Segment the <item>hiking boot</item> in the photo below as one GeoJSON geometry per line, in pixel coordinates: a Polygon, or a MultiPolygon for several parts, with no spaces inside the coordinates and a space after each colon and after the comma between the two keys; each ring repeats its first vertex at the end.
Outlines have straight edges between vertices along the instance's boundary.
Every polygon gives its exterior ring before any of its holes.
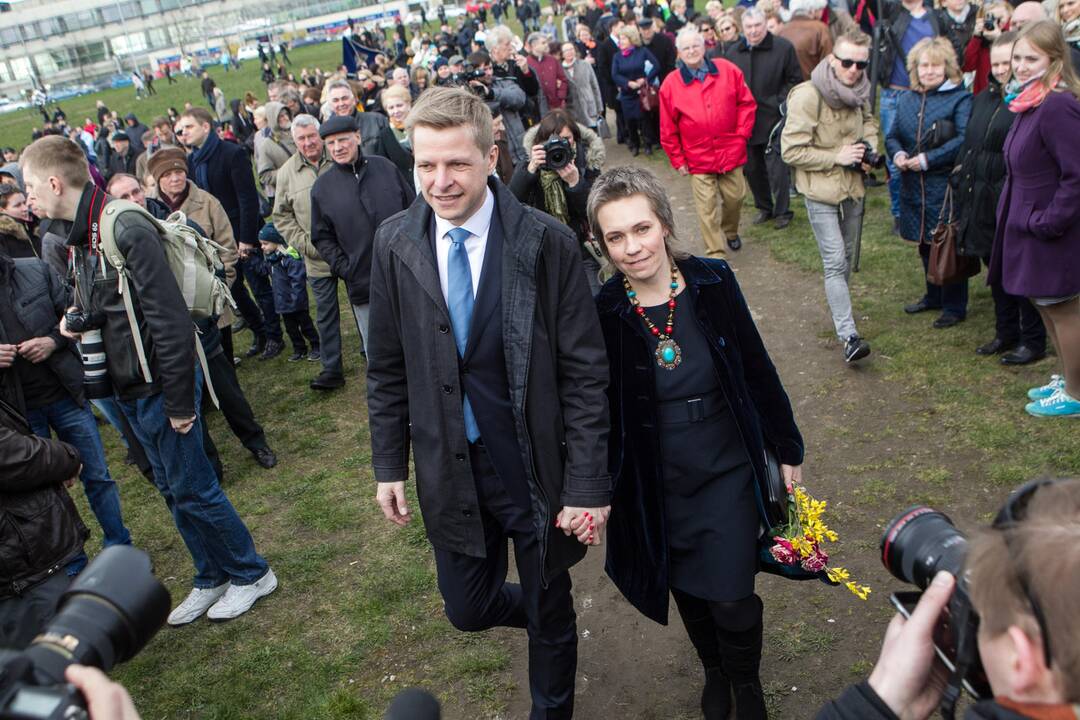
{"type": "Polygon", "coordinates": [[[278,357],[284,349],[284,344],[282,341],[274,340],[267,340],[265,344],[265,348],[259,359],[264,361],[278,357]]]}
{"type": "Polygon", "coordinates": [[[846,363],[851,363],[864,358],[870,354],[871,350],[869,343],[862,339],[857,335],[851,335],[844,344],[844,359],[846,363]]]}
{"type": "Polygon", "coordinates": [[[1028,413],[1037,417],[1065,417],[1080,418],[1080,401],[1072,397],[1061,386],[1050,396],[1030,403],[1024,408],[1028,413]]]}
{"type": "Polygon", "coordinates": [[[258,448],[251,451],[254,458],[259,465],[265,469],[270,469],[276,466],[278,460],[275,453],[267,446],[258,448]]]}
{"type": "Polygon", "coordinates": [[[1064,377],[1053,373],[1049,382],[1042,386],[1030,389],[1027,394],[1029,399],[1034,400],[1041,400],[1049,397],[1055,393],[1058,389],[1064,389],[1065,385],[1064,377]]]}
{"type": "Polygon", "coordinates": [[[257,600],[270,594],[277,588],[277,579],[272,570],[268,569],[261,579],[249,585],[241,585],[229,584],[228,589],[222,597],[207,611],[207,617],[212,621],[222,621],[235,618],[249,611],[257,600]]]}
{"type": "Polygon", "coordinates": [[[167,621],[170,626],[181,626],[192,622],[200,617],[224,595],[229,587],[229,583],[227,582],[217,587],[205,589],[201,588],[193,588],[186,598],[169,615],[167,621]]]}

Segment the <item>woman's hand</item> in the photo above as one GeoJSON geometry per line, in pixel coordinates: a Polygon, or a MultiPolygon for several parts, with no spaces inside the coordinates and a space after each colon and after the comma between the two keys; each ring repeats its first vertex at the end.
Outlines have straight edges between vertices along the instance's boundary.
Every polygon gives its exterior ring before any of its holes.
{"type": "Polygon", "coordinates": [[[781,464],[780,467],[782,476],[788,493],[794,493],[794,485],[802,485],[802,476],[801,465],[796,466],[781,464]]]}
{"type": "Polygon", "coordinates": [[[546,153],[543,148],[543,144],[537,144],[532,147],[528,169],[531,174],[535,174],[541,166],[546,163],[546,153]]]}
{"type": "Polygon", "coordinates": [[[564,507],[555,520],[555,526],[563,531],[566,536],[574,535],[581,544],[592,545],[602,545],[604,529],[611,510],[610,506],[603,507],[590,508],[564,507]]]}
{"type": "Polygon", "coordinates": [[[562,180],[566,183],[569,188],[573,188],[577,186],[580,180],[580,174],[574,162],[571,162],[557,171],[558,174],[562,180]]]}

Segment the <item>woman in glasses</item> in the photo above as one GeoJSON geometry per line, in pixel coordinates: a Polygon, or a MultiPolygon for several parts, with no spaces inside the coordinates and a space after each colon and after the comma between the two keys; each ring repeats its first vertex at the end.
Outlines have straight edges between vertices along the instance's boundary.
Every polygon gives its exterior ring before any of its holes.
{"type": "Polygon", "coordinates": [[[788,99],[788,115],[781,138],[782,158],[794,171],[796,186],[803,195],[809,220],[823,261],[825,293],[845,362],[851,363],[866,357],[871,347],[858,333],[854,320],[848,284],[853,253],[861,225],[864,194],[864,171],[868,168],[878,143],[878,127],[869,105],[871,88],[867,73],[871,42],[870,36],[856,29],[838,37],[832,54],[822,60],[811,72],[811,79],[793,88],[788,99]]]}

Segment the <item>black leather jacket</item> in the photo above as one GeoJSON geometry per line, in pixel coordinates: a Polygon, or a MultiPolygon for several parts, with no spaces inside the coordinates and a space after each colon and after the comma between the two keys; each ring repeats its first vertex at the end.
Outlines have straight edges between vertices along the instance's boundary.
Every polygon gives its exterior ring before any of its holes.
{"type": "Polygon", "coordinates": [[[0,399],[0,599],[15,597],[59,572],[80,551],[89,534],[62,482],[75,476],[80,467],[79,456],[74,448],[60,441],[40,438],[33,434],[26,419],[13,407],[0,399]]]}

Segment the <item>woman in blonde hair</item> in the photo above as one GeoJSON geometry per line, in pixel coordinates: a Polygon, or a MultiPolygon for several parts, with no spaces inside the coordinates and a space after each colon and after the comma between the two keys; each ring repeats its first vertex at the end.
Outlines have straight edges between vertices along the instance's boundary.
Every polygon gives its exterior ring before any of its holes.
{"type": "Polygon", "coordinates": [[[1080,157],[1076,152],[1076,138],[1080,132],[1080,80],[1071,64],[1070,51],[1060,26],[1048,19],[1025,26],[1012,50],[1013,81],[1007,85],[1005,98],[1016,117],[1005,144],[1007,179],[999,201],[997,231],[991,259],[989,282],[1001,282],[1007,293],[1028,297],[1040,312],[1062,366],[1061,375],[1055,374],[1047,385],[1029,391],[1028,413],[1043,417],[1080,417],[1080,157]]]}
{"type": "Polygon", "coordinates": [[[1062,28],[1066,42],[1073,48],[1080,49],[1080,0],[1059,0],[1056,9],[1056,17],[1062,28]]]}
{"type": "MultiPolygon", "coordinates": [[[[900,92],[895,119],[886,136],[886,149],[901,175],[899,230],[902,238],[918,244],[924,270],[928,267],[931,235],[938,222],[952,170],[963,142],[971,110],[971,95],[961,86],[962,76],[952,44],[944,36],[920,40],[907,55],[907,67],[912,89],[900,92]]],[[[912,314],[939,309],[942,314],[933,322],[936,329],[951,327],[966,319],[968,289],[966,280],[939,287],[927,280],[925,294],[919,301],[905,306],[905,312],[912,314]]]]}

